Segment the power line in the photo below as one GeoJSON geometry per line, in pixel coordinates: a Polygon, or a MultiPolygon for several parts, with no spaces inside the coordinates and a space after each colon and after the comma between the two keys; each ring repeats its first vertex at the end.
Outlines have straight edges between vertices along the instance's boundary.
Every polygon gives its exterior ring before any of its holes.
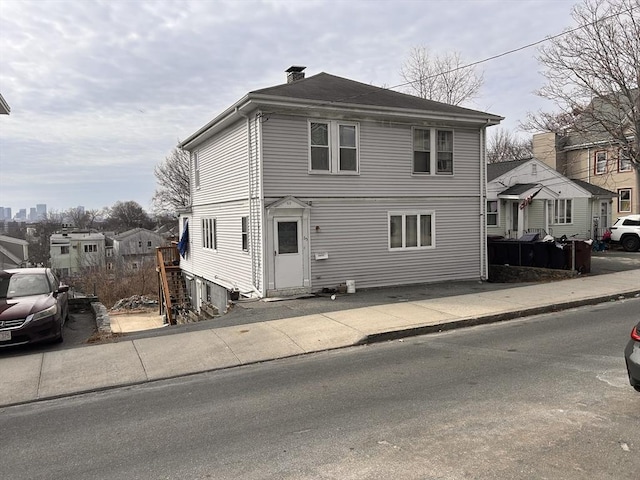
{"type": "MultiPolygon", "coordinates": [[[[495,55],[464,65],[457,67],[453,69],[428,76],[424,79],[429,79],[475,66],[499,58],[527,49],[546,42],[566,35],[588,27],[593,26],[600,22],[605,21],[625,13],[631,14],[634,10],[640,7],[640,5],[635,5],[604,17],[597,19],[592,22],[585,24],[579,26],[545,38],[495,55]]],[[[390,87],[387,89],[393,89],[410,85],[417,82],[419,80],[407,82],[390,87]]]]}

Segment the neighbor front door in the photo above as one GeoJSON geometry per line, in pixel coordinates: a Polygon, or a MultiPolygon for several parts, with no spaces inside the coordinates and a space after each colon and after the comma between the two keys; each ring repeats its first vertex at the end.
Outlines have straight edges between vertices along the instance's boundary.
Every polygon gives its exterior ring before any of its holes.
{"type": "Polygon", "coordinates": [[[303,274],[304,268],[302,242],[302,219],[299,217],[275,217],[274,222],[275,288],[282,289],[299,287],[303,287],[303,274]]]}

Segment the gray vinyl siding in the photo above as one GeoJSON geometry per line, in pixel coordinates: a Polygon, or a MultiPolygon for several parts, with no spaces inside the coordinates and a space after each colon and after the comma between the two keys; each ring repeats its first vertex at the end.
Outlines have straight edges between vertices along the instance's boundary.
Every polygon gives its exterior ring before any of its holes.
{"type": "Polygon", "coordinates": [[[545,228],[545,210],[547,205],[546,201],[540,200],[534,200],[531,204],[526,207],[528,209],[527,213],[528,217],[528,229],[541,229],[545,228]]]}
{"type": "Polygon", "coordinates": [[[575,238],[590,238],[591,234],[591,219],[589,213],[589,198],[573,198],[573,215],[571,224],[553,224],[553,219],[550,219],[550,228],[554,237],[560,237],[564,235],[568,237],[575,235],[575,238]]]}
{"type": "Polygon", "coordinates": [[[308,118],[304,117],[286,117],[273,115],[261,125],[262,131],[264,197],[280,198],[289,195],[300,197],[369,197],[382,196],[459,196],[464,197],[479,193],[479,163],[480,139],[478,130],[454,128],[454,175],[412,175],[413,148],[412,135],[412,125],[389,124],[368,120],[359,120],[359,175],[309,174],[308,118]]]}
{"type": "Polygon", "coordinates": [[[348,280],[355,280],[358,287],[370,287],[480,278],[479,199],[443,197],[436,199],[418,198],[333,199],[305,198],[312,203],[310,220],[311,283],[313,292],[325,287],[334,287],[348,280]],[[388,247],[388,212],[406,210],[433,211],[436,217],[435,227],[436,249],[390,251],[388,247]],[[327,252],[329,256],[327,260],[315,260],[315,253],[327,252]]]}
{"type": "Polygon", "coordinates": [[[239,201],[194,208],[190,225],[190,238],[191,242],[188,262],[182,262],[181,266],[186,272],[227,288],[237,287],[243,292],[249,292],[252,288],[252,274],[251,259],[249,253],[242,250],[241,217],[249,215],[248,201],[239,201]],[[217,236],[217,251],[203,248],[202,227],[202,218],[216,218],[217,236]]]}
{"type": "Polygon", "coordinates": [[[193,206],[203,205],[213,203],[231,201],[248,198],[249,179],[248,174],[248,155],[246,122],[244,120],[234,124],[195,150],[198,154],[200,165],[200,188],[196,190],[194,178],[195,172],[191,171],[192,179],[193,206]]]}

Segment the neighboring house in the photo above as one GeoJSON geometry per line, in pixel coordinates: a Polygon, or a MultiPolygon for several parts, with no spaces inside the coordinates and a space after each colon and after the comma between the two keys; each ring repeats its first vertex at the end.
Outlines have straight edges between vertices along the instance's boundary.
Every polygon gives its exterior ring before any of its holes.
{"type": "Polygon", "coordinates": [[[195,307],[235,289],[250,297],[276,296],[335,288],[350,279],[361,288],[452,280],[487,278],[484,211],[485,205],[485,128],[503,120],[499,116],[427,100],[324,73],[304,79],[304,67],[290,67],[286,84],[251,92],[178,145],[191,154],[191,206],[181,212],[182,244],[187,250],[180,264],[193,294],[195,307]]]}
{"type": "Polygon", "coordinates": [[[613,204],[613,222],[619,217],[640,212],[640,172],[633,168],[631,161],[620,148],[614,146],[610,140],[586,141],[581,137],[574,134],[560,135],[553,133],[542,133],[533,136],[534,157],[541,160],[571,179],[581,180],[595,186],[612,191],[616,193],[616,200],[613,204]]]}
{"type": "Polygon", "coordinates": [[[141,228],[135,228],[109,238],[111,245],[107,249],[106,253],[107,257],[107,269],[112,269],[119,263],[126,268],[136,269],[142,266],[146,262],[155,263],[155,259],[156,247],[165,246],[167,243],[164,237],[156,232],[141,228]]]}
{"type": "Polygon", "coordinates": [[[611,206],[615,193],[578,180],[571,180],[538,159],[522,160],[489,164],[487,168],[487,235],[503,236],[507,238],[519,238],[525,233],[534,232],[547,233],[557,237],[563,236],[586,239],[601,237],[603,231],[612,224],[611,206]]]}
{"type": "Polygon", "coordinates": [[[24,240],[11,237],[10,236],[0,235],[0,269],[6,269],[23,267],[27,265],[28,259],[28,242],[24,240]]]}
{"type": "Polygon", "coordinates": [[[50,236],[50,255],[51,267],[62,276],[65,277],[76,274],[86,268],[103,268],[105,265],[105,238],[104,234],[88,231],[71,231],[73,232],[57,233],[50,236]]]}

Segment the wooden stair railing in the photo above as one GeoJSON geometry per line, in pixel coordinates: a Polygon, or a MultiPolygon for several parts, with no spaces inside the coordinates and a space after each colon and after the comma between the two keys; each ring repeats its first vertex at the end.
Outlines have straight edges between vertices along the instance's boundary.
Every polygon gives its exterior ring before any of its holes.
{"type": "Polygon", "coordinates": [[[159,277],[160,292],[162,301],[160,303],[169,324],[174,325],[177,323],[174,312],[174,307],[179,306],[184,306],[188,301],[185,290],[184,282],[179,264],[179,253],[177,247],[173,246],[156,248],[156,267],[159,277]]]}

